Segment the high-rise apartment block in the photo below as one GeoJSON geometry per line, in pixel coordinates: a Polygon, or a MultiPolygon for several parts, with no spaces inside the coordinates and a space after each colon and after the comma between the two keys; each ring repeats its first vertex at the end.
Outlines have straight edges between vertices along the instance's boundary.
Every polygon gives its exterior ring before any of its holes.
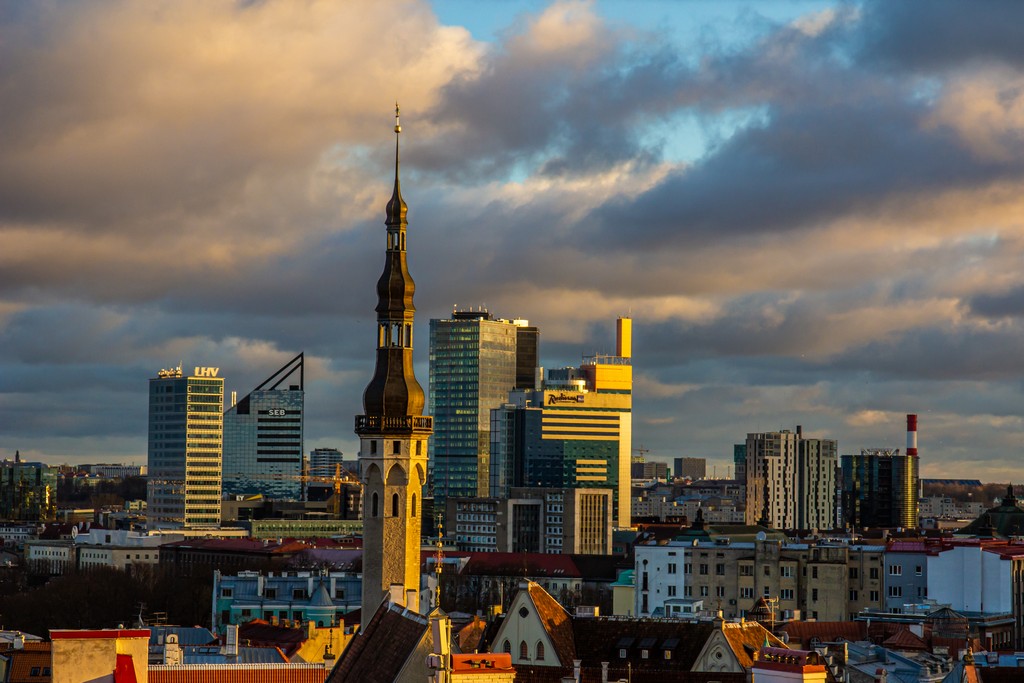
{"type": "Polygon", "coordinates": [[[611,488],[614,493],[613,519],[617,525],[628,526],[630,522],[630,477],[632,422],[631,418],[632,390],[631,319],[618,319],[616,354],[585,357],[580,367],[551,370],[542,390],[513,391],[508,403],[492,411],[492,479],[491,496],[504,497],[512,487],[535,486],[554,488],[611,488]]]}
{"type": "Polygon", "coordinates": [[[490,411],[507,401],[509,392],[516,388],[533,389],[536,381],[538,331],[524,320],[496,320],[485,310],[455,311],[451,319],[430,321],[429,411],[434,420],[434,432],[430,444],[430,460],[435,504],[442,505],[448,497],[487,496],[490,484],[490,411]]]}
{"type": "Polygon", "coordinates": [[[917,449],[917,415],[909,414],[907,418],[907,450],[902,455],[899,448],[876,448],[862,449],[859,455],[843,455],[841,459],[842,493],[842,505],[845,523],[854,528],[874,527],[915,529],[918,525],[918,493],[919,463],[917,449]]]}
{"type": "Polygon", "coordinates": [[[218,376],[220,369],[211,367],[196,367],[192,375],[185,375],[179,367],[160,371],[157,377],[149,380],[148,498],[147,525],[150,529],[185,528],[217,528],[220,522],[222,474],[223,400],[224,380],[218,376]]]}
{"type": "Polygon", "coordinates": [[[744,455],[741,469],[737,460],[737,471],[742,472],[746,487],[746,523],[751,524],[762,523],[779,529],[829,529],[834,526],[835,510],[835,477],[837,444],[834,440],[804,438],[802,427],[798,426],[795,432],[789,430],[748,434],[742,450],[737,447],[736,452],[744,455]]]}
{"type": "Polygon", "coordinates": [[[308,475],[311,477],[317,477],[326,478],[334,476],[339,465],[343,467],[343,455],[341,451],[335,448],[316,448],[310,452],[309,456],[308,475]]]}
{"type": "Polygon", "coordinates": [[[223,492],[228,495],[262,495],[268,498],[287,500],[298,500],[302,498],[303,452],[304,356],[300,353],[251,392],[224,412],[223,492]],[[297,376],[297,384],[291,381],[297,376]]]}

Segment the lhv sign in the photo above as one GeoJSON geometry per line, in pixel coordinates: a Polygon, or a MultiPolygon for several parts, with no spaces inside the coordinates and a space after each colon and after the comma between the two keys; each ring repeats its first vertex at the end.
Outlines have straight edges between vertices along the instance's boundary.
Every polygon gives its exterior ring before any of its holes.
{"type": "Polygon", "coordinates": [[[195,367],[193,376],[198,377],[209,377],[213,378],[218,376],[219,372],[219,368],[213,367],[195,367]]]}

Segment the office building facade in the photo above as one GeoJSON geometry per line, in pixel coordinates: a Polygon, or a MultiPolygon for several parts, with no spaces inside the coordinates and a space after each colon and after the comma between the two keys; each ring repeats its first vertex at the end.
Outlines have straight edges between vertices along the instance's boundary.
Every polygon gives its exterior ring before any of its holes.
{"type": "Polygon", "coordinates": [[[449,536],[460,551],[477,552],[508,552],[562,554],[610,554],[612,550],[612,515],[613,493],[610,489],[575,489],[513,488],[509,497],[450,498],[447,502],[447,517],[450,525],[449,536]]]}
{"type": "Polygon", "coordinates": [[[343,466],[342,473],[345,472],[343,461],[343,454],[340,450],[333,448],[317,448],[309,452],[308,476],[312,477],[323,478],[329,478],[334,476],[339,466],[343,466]]]}
{"type": "Polygon", "coordinates": [[[706,458],[682,457],[674,458],[673,469],[673,474],[675,478],[688,478],[694,481],[704,479],[706,475],[706,458]]]}
{"type": "Polygon", "coordinates": [[[430,356],[429,411],[434,420],[434,431],[430,446],[430,463],[435,504],[442,505],[448,497],[486,496],[490,488],[490,411],[508,400],[509,392],[517,388],[533,388],[537,364],[537,329],[524,320],[496,320],[485,310],[457,311],[448,320],[430,320],[430,356]]]}
{"type": "Polygon", "coordinates": [[[217,528],[220,522],[222,475],[223,417],[223,378],[218,377],[219,368],[196,367],[192,375],[185,375],[179,366],[173,369],[160,371],[157,377],[149,380],[148,496],[147,525],[149,529],[201,528],[217,528]]]}
{"type": "Polygon", "coordinates": [[[56,496],[57,470],[39,462],[25,462],[21,460],[20,453],[16,452],[14,461],[6,460],[0,462],[0,517],[8,521],[40,522],[53,521],[56,513],[56,496]]]}
{"type": "Polygon", "coordinates": [[[902,455],[899,448],[876,448],[862,449],[859,455],[843,455],[841,459],[842,497],[843,522],[853,528],[874,527],[916,529],[919,524],[919,465],[917,441],[917,414],[908,414],[906,418],[907,430],[907,449],[902,455]]]}
{"type": "MultiPolygon", "coordinates": [[[[509,474],[505,479],[506,486],[536,486],[552,488],[611,488],[614,496],[613,516],[615,525],[628,526],[630,522],[630,475],[632,432],[632,387],[631,320],[621,317],[618,321],[616,354],[586,357],[579,368],[551,370],[542,390],[514,391],[509,402],[492,412],[492,450],[499,457],[492,465],[509,474]]],[[[492,486],[492,495],[505,495],[503,486],[492,486]]]]}
{"type": "Polygon", "coordinates": [[[300,353],[224,413],[223,492],[229,496],[262,495],[268,499],[300,500],[303,496],[303,454],[304,356],[300,353]]]}

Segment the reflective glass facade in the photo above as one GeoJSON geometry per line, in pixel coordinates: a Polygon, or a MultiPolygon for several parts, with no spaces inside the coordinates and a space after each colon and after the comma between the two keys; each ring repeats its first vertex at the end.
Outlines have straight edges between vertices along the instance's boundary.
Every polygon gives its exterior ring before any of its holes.
{"type": "Polygon", "coordinates": [[[482,312],[456,312],[450,320],[430,320],[430,369],[428,409],[434,420],[434,431],[429,450],[435,504],[442,506],[449,497],[487,496],[490,488],[490,410],[503,404],[517,384],[517,377],[532,377],[535,372],[537,340],[536,329],[508,321],[490,319],[489,313],[482,312]],[[516,353],[520,336],[524,341],[523,353],[516,353]]]}
{"type": "Polygon", "coordinates": [[[902,455],[895,451],[864,450],[860,455],[842,455],[841,460],[842,482],[842,507],[846,525],[856,528],[901,528],[915,529],[918,525],[918,457],[902,455]]]}
{"type": "Polygon", "coordinates": [[[196,368],[196,376],[181,376],[180,367],[177,372],[161,372],[162,376],[150,380],[149,431],[148,460],[149,486],[147,521],[149,528],[217,528],[220,523],[222,437],[223,433],[223,378],[216,378],[216,369],[196,368]]]}
{"type": "Polygon", "coordinates": [[[5,461],[0,464],[0,517],[6,520],[32,522],[51,521],[55,518],[56,504],[56,470],[38,462],[5,461]]]}
{"type": "Polygon", "coordinates": [[[303,433],[303,413],[304,391],[297,389],[255,390],[224,413],[224,428],[223,491],[227,496],[261,494],[268,498],[294,500],[302,499],[303,433]]]}

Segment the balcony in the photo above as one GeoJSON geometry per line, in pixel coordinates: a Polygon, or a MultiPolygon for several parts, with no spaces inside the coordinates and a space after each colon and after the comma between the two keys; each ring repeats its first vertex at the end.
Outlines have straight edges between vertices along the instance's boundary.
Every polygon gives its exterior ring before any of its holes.
{"type": "Polygon", "coordinates": [[[428,433],[432,431],[433,418],[429,416],[382,416],[356,415],[355,420],[355,433],[360,434],[401,434],[428,433]]]}

